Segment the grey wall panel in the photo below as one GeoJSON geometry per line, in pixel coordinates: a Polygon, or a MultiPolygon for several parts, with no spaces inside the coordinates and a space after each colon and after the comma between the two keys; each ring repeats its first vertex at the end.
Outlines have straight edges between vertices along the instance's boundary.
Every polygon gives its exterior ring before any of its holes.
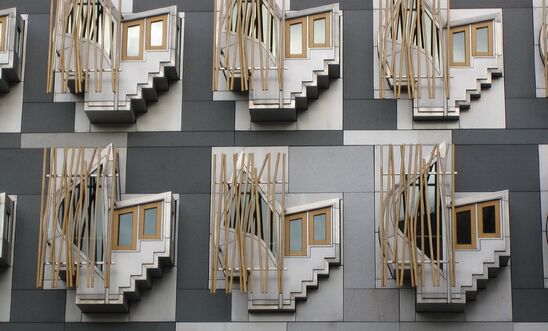
{"type": "MultiPolygon", "coordinates": [[[[25,0],[30,6],[30,2],[43,4],[47,3],[48,9],[45,14],[37,14],[29,15],[28,22],[28,28],[26,50],[25,78],[23,102],[49,102],[53,100],[52,94],[46,94],[46,82],[48,54],[49,30],[49,1],[31,1],[25,0]]],[[[39,4],[36,8],[40,8],[39,4]]]]}
{"type": "Polygon", "coordinates": [[[147,331],[151,330],[158,331],[174,331],[176,327],[175,328],[175,323],[162,322],[158,323],[150,323],[145,323],[67,323],[65,326],[65,331],[133,331],[147,331]]]}
{"type": "Polygon", "coordinates": [[[531,8],[533,3],[529,0],[480,0],[482,1],[474,0],[454,0],[450,2],[452,8],[464,8],[462,9],[471,8],[531,8]]]}
{"type": "Polygon", "coordinates": [[[34,103],[23,102],[22,128],[22,132],[35,133],[51,133],[70,132],[74,131],[75,115],[75,103],[34,103]]]}
{"type": "Polygon", "coordinates": [[[473,144],[490,144],[494,145],[523,144],[548,144],[548,130],[538,129],[527,130],[523,129],[503,130],[495,129],[491,130],[487,129],[481,129],[477,130],[452,130],[452,139],[453,143],[458,145],[473,144]]]}
{"type": "Polygon", "coordinates": [[[12,293],[11,316],[10,321],[15,322],[64,322],[65,318],[65,301],[66,295],[64,290],[13,290],[12,293]]]}
{"type": "Polygon", "coordinates": [[[512,331],[513,327],[512,323],[501,323],[503,322],[496,323],[492,322],[486,323],[461,323],[428,322],[424,323],[400,323],[400,331],[437,331],[441,330],[448,331],[512,331]]]}
{"type": "Polygon", "coordinates": [[[357,0],[298,0],[291,3],[291,10],[299,10],[319,6],[331,4],[335,3],[339,3],[341,9],[345,10],[354,9],[352,10],[361,9],[372,9],[373,1],[357,0]]]}
{"type": "Polygon", "coordinates": [[[343,84],[344,91],[343,93],[344,99],[373,99],[373,28],[373,10],[351,10],[344,13],[343,26],[343,73],[344,77],[343,84]]]}
{"type": "Polygon", "coordinates": [[[235,125],[235,101],[183,101],[182,122],[182,131],[234,131],[235,125]]]}
{"type": "Polygon", "coordinates": [[[544,98],[510,98],[506,100],[506,118],[507,128],[513,129],[514,128],[520,128],[535,129],[539,128],[546,129],[548,128],[548,112],[546,111],[548,108],[548,101],[544,98]]]}
{"type": "Polygon", "coordinates": [[[128,134],[128,147],[168,147],[217,146],[234,146],[234,132],[201,131],[199,132],[141,132],[128,134]]]}
{"type": "Polygon", "coordinates": [[[396,100],[344,100],[344,115],[343,124],[345,130],[397,130],[397,105],[396,100]]]}
{"type": "Polygon", "coordinates": [[[343,145],[343,131],[268,131],[246,132],[236,131],[234,146],[320,146],[343,145]]]}
{"type": "Polygon", "coordinates": [[[456,169],[458,173],[456,177],[456,191],[477,192],[485,192],[508,189],[512,191],[525,191],[530,192],[539,190],[538,157],[538,150],[536,145],[457,145],[455,149],[456,157],[456,169]]]}
{"type": "Polygon", "coordinates": [[[0,148],[19,148],[21,145],[21,136],[20,134],[12,133],[0,133],[0,148]]]}
{"type": "Polygon", "coordinates": [[[0,3],[1,9],[4,9],[13,7],[17,7],[19,12],[25,14],[49,14],[50,10],[50,1],[24,0],[2,0],[0,3]]]}
{"type": "Polygon", "coordinates": [[[208,290],[177,290],[177,322],[221,322],[230,321],[231,317],[231,300],[230,295],[226,294],[221,290],[215,294],[211,294],[208,290]]]}
{"type": "Polygon", "coordinates": [[[12,149],[0,149],[0,190],[3,192],[9,192],[9,194],[40,194],[41,185],[42,163],[43,151],[38,149],[28,149],[24,150],[12,149]]]}
{"type": "Polygon", "coordinates": [[[535,290],[527,289],[515,289],[512,294],[513,302],[513,319],[517,322],[548,322],[548,289],[539,289],[535,290]]]}
{"type": "Polygon", "coordinates": [[[399,327],[398,323],[378,322],[345,322],[343,323],[330,322],[326,323],[287,323],[287,331],[366,331],[398,331],[399,327]]]}
{"type": "Polygon", "coordinates": [[[134,12],[158,8],[167,6],[176,5],[178,6],[178,11],[183,11],[187,12],[192,11],[213,11],[213,2],[204,0],[157,0],[153,1],[147,0],[134,0],[134,12]]]}
{"type": "Polygon", "coordinates": [[[15,290],[36,290],[36,267],[40,213],[40,196],[36,195],[32,196],[20,195],[17,202],[17,214],[14,250],[14,270],[12,288],[15,290]]]}
{"type": "Polygon", "coordinates": [[[345,304],[344,317],[344,321],[399,321],[399,296],[398,289],[344,289],[344,300],[345,304]]]}
{"type": "Polygon", "coordinates": [[[210,177],[211,149],[195,147],[165,148],[128,148],[126,178],[126,193],[155,193],[168,191],[172,191],[176,193],[210,193],[210,177]]]}

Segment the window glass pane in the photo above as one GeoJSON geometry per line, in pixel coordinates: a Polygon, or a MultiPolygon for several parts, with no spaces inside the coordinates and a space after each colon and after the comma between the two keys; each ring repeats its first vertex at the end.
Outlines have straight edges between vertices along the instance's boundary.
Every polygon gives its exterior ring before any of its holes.
{"type": "Polygon", "coordinates": [[[457,212],[457,226],[456,228],[457,244],[462,245],[468,245],[472,243],[472,237],[471,228],[472,224],[471,217],[471,212],[469,211],[457,212]]]}
{"type": "Polygon", "coordinates": [[[453,49],[452,47],[453,55],[453,62],[456,63],[462,63],[466,62],[466,53],[465,36],[465,32],[456,32],[458,33],[453,33],[453,49]]]}
{"type": "Polygon", "coordinates": [[[133,212],[123,214],[119,215],[118,232],[118,246],[130,246],[132,242],[132,236],[133,230],[132,232],[133,220],[133,212]]]}
{"type": "Polygon", "coordinates": [[[313,226],[314,232],[314,240],[321,241],[322,241],[326,240],[326,214],[318,214],[320,215],[315,215],[313,220],[314,224],[313,226]]]}
{"type": "Polygon", "coordinates": [[[150,46],[161,47],[163,44],[163,30],[164,26],[163,21],[155,21],[157,22],[152,22],[150,26],[151,29],[150,34],[151,32],[150,41],[150,46]]]}
{"type": "Polygon", "coordinates": [[[302,224],[303,220],[301,219],[290,220],[290,227],[289,231],[290,235],[289,241],[290,239],[290,252],[299,252],[301,251],[303,246],[302,239],[302,224]]]}
{"type": "Polygon", "coordinates": [[[148,208],[150,209],[145,209],[144,216],[144,228],[143,230],[145,235],[154,235],[156,234],[157,218],[157,208],[148,208]]]}
{"type": "Polygon", "coordinates": [[[326,42],[326,19],[324,18],[320,18],[322,19],[318,19],[314,20],[314,27],[313,25],[314,33],[314,44],[325,44],[326,42]]]}
{"type": "Polygon", "coordinates": [[[303,27],[302,23],[300,23],[296,24],[290,25],[290,54],[293,55],[298,55],[303,53],[302,44],[302,37],[303,27]]]}
{"type": "MultiPolygon", "coordinates": [[[[104,29],[104,37],[101,37],[100,38],[100,45],[103,41],[103,38],[104,38],[104,46],[105,52],[109,55],[110,55],[111,41],[110,43],[111,37],[111,24],[112,24],[109,20],[105,20],[104,29]]],[[[128,51],[128,56],[129,54],[129,49],[128,51]]]]}
{"type": "Polygon", "coordinates": [[[140,54],[140,33],[141,33],[139,24],[138,26],[134,26],[128,27],[127,34],[127,56],[132,57],[139,56],[140,54]]]}
{"type": "Polygon", "coordinates": [[[476,29],[476,52],[485,53],[489,52],[488,35],[488,30],[487,26],[482,28],[476,29]]]}
{"type": "Polygon", "coordinates": [[[483,233],[496,233],[496,223],[495,206],[488,206],[483,208],[482,207],[483,233]]]}

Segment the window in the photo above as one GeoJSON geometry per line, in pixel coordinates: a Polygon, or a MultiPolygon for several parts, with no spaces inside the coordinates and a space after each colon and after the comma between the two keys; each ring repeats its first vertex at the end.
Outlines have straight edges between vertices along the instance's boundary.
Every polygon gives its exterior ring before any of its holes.
{"type": "Polygon", "coordinates": [[[143,42],[144,20],[135,20],[133,21],[125,22],[123,25],[123,33],[122,56],[122,60],[143,60],[143,42]]]}
{"type": "Polygon", "coordinates": [[[479,238],[499,238],[501,234],[500,223],[500,203],[497,199],[497,201],[491,201],[478,204],[478,218],[479,238]]]}
{"type": "Polygon", "coordinates": [[[113,246],[113,250],[136,250],[136,221],[137,207],[130,207],[117,210],[114,213],[114,219],[113,226],[114,232],[113,239],[114,241],[113,246]]]}
{"type": "Polygon", "coordinates": [[[309,17],[309,48],[320,47],[330,47],[330,12],[314,15],[309,17]]]}
{"type": "Polygon", "coordinates": [[[1,17],[0,18],[0,52],[2,52],[6,50],[6,44],[7,24],[7,20],[8,16],[3,16],[1,17]]]}
{"type": "Polygon", "coordinates": [[[325,208],[317,210],[310,212],[309,225],[309,241],[311,245],[331,245],[331,208],[325,208]]]}
{"type": "Polygon", "coordinates": [[[450,66],[469,66],[470,62],[469,49],[469,28],[470,27],[466,26],[461,27],[451,28],[451,34],[450,51],[451,56],[450,66]]]}
{"type": "Polygon", "coordinates": [[[162,205],[160,201],[151,203],[139,206],[140,235],[140,239],[161,239],[161,227],[162,205]]]}
{"type": "Polygon", "coordinates": [[[472,56],[493,56],[493,21],[489,21],[487,22],[483,22],[472,25],[472,56]]]}
{"type": "Polygon", "coordinates": [[[307,58],[307,46],[306,40],[307,32],[307,21],[306,17],[300,17],[302,18],[297,18],[286,21],[285,30],[285,38],[286,58],[307,58]]]}
{"type": "Polygon", "coordinates": [[[307,212],[291,215],[286,216],[285,223],[285,256],[307,256],[306,226],[305,225],[307,221],[307,212]]]}
{"type": "Polygon", "coordinates": [[[146,50],[162,50],[166,48],[167,42],[167,15],[163,15],[161,16],[147,18],[147,25],[146,46],[146,50]]]}
{"type": "Polygon", "coordinates": [[[453,233],[455,245],[455,249],[476,249],[476,206],[474,203],[473,205],[469,205],[457,207],[455,211],[456,217],[453,223],[453,233]]]}

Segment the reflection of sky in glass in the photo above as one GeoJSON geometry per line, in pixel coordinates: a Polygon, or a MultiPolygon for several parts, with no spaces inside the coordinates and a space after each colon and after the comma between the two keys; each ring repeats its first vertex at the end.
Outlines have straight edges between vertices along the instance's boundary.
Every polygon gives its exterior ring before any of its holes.
{"type": "Polygon", "coordinates": [[[150,208],[145,210],[144,215],[144,234],[147,235],[152,235],[156,234],[157,209],[158,208],[150,208]]]}
{"type": "Polygon", "coordinates": [[[458,63],[463,63],[466,61],[465,48],[466,48],[465,41],[465,32],[459,32],[453,34],[453,62],[458,63]]]}
{"type": "Polygon", "coordinates": [[[485,28],[481,28],[476,30],[476,51],[481,53],[485,53],[488,52],[488,29],[486,26],[485,28]]]}
{"type": "Polygon", "coordinates": [[[159,21],[151,23],[151,29],[150,34],[151,32],[150,40],[150,44],[151,46],[155,46],[157,47],[162,46],[163,40],[163,21],[159,21]]]}
{"type": "Polygon", "coordinates": [[[302,44],[302,23],[298,23],[300,24],[294,24],[290,26],[290,54],[295,55],[301,54],[303,53],[302,44]]]}
{"type": "Polygon", "coordinates": [[[300,252],[302,249],[302,219],[296,219],[291,221],[290,222],[290,251],[293,252],[300,252]]]}
{"type": "Polygon", "coordinates": [[[118,246],[130,246],[132,241],[132,229],[133,213],[129,213],[123,214],[119,216],[118,235],[118,246]]]}
{"type": "Polygon", "coordinates": [[[138,24],[137,26],[133,26],[128,28],[127,35],[127,56],[139,56],[140,46],[140,27],[138,24]]]}
{"type": "Polygon", "coordinates": [[[314,20],[314,44],[325,44],[326,42],[326,22],[325,18],[320,19],[314,20]]]}
{"type": "Polygon", "coordinates": [[[314,240],[321,241],[326,240],[326,214],[322,214],[318,215],[315,215],[314,218],[314,227],[313,225],[314,231],[314,240]]]}

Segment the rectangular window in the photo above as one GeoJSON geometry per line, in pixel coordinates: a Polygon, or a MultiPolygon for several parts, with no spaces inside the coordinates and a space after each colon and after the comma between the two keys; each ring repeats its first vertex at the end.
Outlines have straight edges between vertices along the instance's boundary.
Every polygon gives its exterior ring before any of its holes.
{"type": "Polygon", "coordinates": [[[467,205],[463,206],[457,207],[455,212],[456,218],[453,224],[453,233],[455,245],[455,249],[476,249],[476,205],[467,205]]]}
{"type": "Polygon", "coordinates": [[[132,20],[134,21],[124,22],[123,27],[122,59],[123,60],[143,60],[143,52],[144,20],[132,20]]]}
{"type": "Polygon", "coordinates": [[[167,15],[163,15],[161,16],[147,18],[147,23],[146,46],[146,50],[162,50],[166,49],[167,43],[167,15]]]}
{"type": "Polygon", "coordinates": [[[500,224],[500,203],[497,199],[497,201],[491,201],[478,204],[478,218],[479,238],[500,238],[501,233],[500,224]]]}
{"type": "Polygon", "coordinates": [[[472,25],[472,56],[493,56],[493,21],[489,21],[487,22],[483,22],[472,25]]]}
{"type": "Polygon", "coordinates": [[[286,21],[285,26],[285,48],[286,58],[307,58],[307,44],[306,40],[307,36],[307,20],[305,16],[301,18],[297,18],[286,21]]]}
{"type": "Polygon", "coordinates": [[[306,226],[307,218],[307,212],[291,215],[287,215],[285,221],[285,256],[307,256],[306,226]]]}
{"type": "Polygon", "coordinates": [[[330,47],[330,12],[314,15],[309,17],[309,48],[320,47],[330,47]]]}
{"type": "Polygon", "coordinates": [[[324,208],[317,210],[311,211],[309,214],[309,241],[311,245],[331,245],[331,208],[324,208]]]}
{"type": "Polygon", "coordinates": [[[117,210],[115,210],[114,215],[113,228],[114,232],[113,237],[113,250],[136,250],[136,221],[137,207],[130,207],[117,210]]]}
{"type": "Polygon", "coordinates": [[[139,206],[140,233],[140,239],[161,239],[162,202],[160,201],[139,206]]]}
{"type": "Polygon", "coordinates": [[[469,46],[470,42],[469,33],[469,26],[451,28],[450,57],[451,60],[450,63],[451,66],[469,66],[470,64],[469,46]]]}
{"type": "Polygon", "coordinates": [[[6,51],[6,41],[7,35],[6,37],[7,31],[7,20],[8,16],[3,16],[1,17],[0,18],[0,52],[2,52],[6,51]]]}

